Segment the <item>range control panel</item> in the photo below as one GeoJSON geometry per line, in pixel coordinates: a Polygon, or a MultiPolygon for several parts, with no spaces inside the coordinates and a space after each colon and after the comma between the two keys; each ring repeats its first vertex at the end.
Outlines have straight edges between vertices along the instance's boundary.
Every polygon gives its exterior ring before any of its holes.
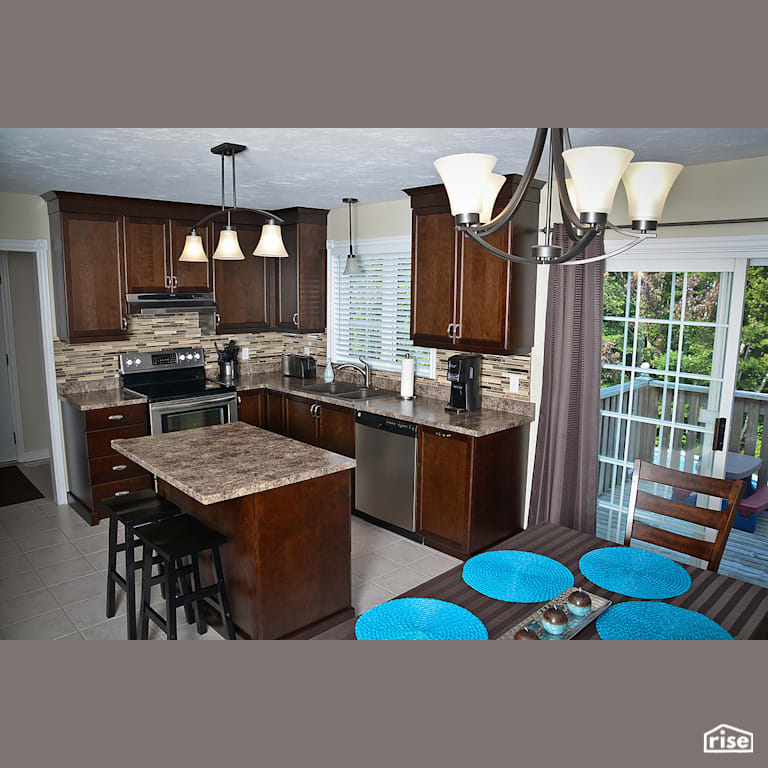
{"type": "Polygon", "coordinates": [[[168,350],[155,351],[145,350],[139,350],[119,354],[119,369],[121,373],[125,374],[163,370],[198,367],[205,365],[205,356],[203,348],[177,348],[168,350]]]}

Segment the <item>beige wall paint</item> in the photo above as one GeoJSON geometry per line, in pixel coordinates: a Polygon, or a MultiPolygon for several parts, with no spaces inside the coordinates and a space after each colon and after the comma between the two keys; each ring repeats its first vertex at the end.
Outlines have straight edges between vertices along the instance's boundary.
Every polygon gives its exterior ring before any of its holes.
{"type": "Polygon", "coordinates": [[[50,441],[48,411],[44,406],[46,399],[41,329],[35,258],[35,253],[8,253],[8,261],[14,340],[24,448],[27,454],[48,454],[50,441]]]}
{"type": "MultiPolygon", "coordinates": [[[[353,239],[368,239],[403,236],[411,236],[411,217],[410,198],[405,199],[373,204],[356,204],[352,209],[353,239]]],[[[348,206],[329,211],[328,217],[328,239],[345,241],[349,239],[349,231],[348,206]]]]}

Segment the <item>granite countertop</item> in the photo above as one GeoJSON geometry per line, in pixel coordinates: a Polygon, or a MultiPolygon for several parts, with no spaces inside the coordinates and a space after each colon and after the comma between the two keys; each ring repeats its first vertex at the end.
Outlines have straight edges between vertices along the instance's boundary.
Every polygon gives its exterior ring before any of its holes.
{"type": "Polygon", "coordinates": [[[322,382],[322,379],[306,380],[283,376],[279,373],[240,375],[235,383],[239,391],[266,389],[304,396],[318,402],[326,402],[334,405],[399,419],[419,424],[448,430],[476,437],[484,436],[531,423],[534,418],[534,405],[526,402],[514,403],[519,410],[503,411],[485,408],[469,413],[460,414],[445,412],[445,401],[417,396],[413,401],[403,401],[394,393],[389,395],[368,400],[351,400],[327,394],[306,391],[307,387],[322,382]]]}
{"type": "Polygon", "coordinates": [[[111,444],[116,451],[202,504],[211,504],[257,493],[354,468],[355,460],[240,422],[136,438],[113,440],[111,444]]]}
{"type": "Polygon", "coordinates": [[[82,411],[144,403],[149,402],[146,397],[132,393],[116,387],[108,389],[77,392],[69,392],[59,393],[59,399],[69,402],[82,411]]]}

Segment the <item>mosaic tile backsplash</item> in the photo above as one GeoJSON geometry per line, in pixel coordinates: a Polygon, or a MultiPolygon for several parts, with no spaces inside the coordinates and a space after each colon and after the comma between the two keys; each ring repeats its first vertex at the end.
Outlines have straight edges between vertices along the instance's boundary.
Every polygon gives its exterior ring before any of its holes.
{"type": "MultiPolygon", "coordinates": [[[[191,312],[171,315],[136,315],[129,318],[129,339],[125,341],[94,344],[68,345],[56,338],[54,343],[57,384],[61,391],[80,391],[114,387],[119,385],[118,354],[135,349],[153,351],[182,346],[203,346],[207,363],[212,373],[217,370],[214,343],[224,344],[233,338],[240,347],[248,346],[251,359],[240,363],[241,371],[254,373],[279,370],[283,353],[304,354],[306,346],[317,362],[319,376],[326,363],[326,334],[297,334],[273,332],[250,334],[211,336],[201,334],[197,315],[191,312]]],[[[530,358],[526,356],[504,356],[484,355],[481,384],[486,407],[504,408],[506,401],[528,402],[530,398],[530,358]],[[519,376],[519,393],[508,392],[510,373],[519,376]]],[[[437,350],[436,379],[416,377],[416,395],[447,399],[450,386],[446,379],[448,358],[454,353],[446,350],[437,350]]],[[[399,373],[374,372],[374,385],[393,390],[399,390],[399,373]]],[[[355,375],[342,372],[338,377],[345,378],[355,375]]]]}

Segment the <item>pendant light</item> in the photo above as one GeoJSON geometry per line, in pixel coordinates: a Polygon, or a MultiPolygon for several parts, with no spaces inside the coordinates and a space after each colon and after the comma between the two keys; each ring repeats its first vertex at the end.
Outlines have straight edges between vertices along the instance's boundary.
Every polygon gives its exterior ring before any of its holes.
{"type": "Polygon", "coordinates": [[[244,144],[224,143],[211,148],[211,152],[221,156],[221,208],[198,221],[186,236],[185,243],[179,261],[204,263],[209,261],[197,228],[226,213],[227,223],[220,233],[218,243],[213,255],[215,260],[244,260],[245,256],[240,247],[235,226],[231,222],[231,213],[240,211],[260,214],[266,218],[266,223],[262,228],[261,238],[252,255],[264,257],[287,257],[288,255],[282,240],[281,229],[284,220],[269,211],[238,206],[236,199],[236,183],[235,156],[248,148],[244,144]],[[232,157],[232,206],[227,207],[225,203],[225,158],[232,157]]]}
{"type": "Polygon", "coordinates": [[[346,258],[346,262],[343,275],[347,276],[363,274],[353,250],[352,241],[352,205],[360,201],[355,198],[343,198],[343,203],[348,204],[349,214],[349,253],[346,258]]]}
{"type": "Polygon", "coordinates": [[[497,257],[523,264],[580,264],[606,259],[623,252],[654,236],[669,191],[684,166],[674,163],[644,162],[632,163],[634,152],[630,149],[606,146],[572,148],[567,128],[539,128],[524,172],[509,201],[498,215],[492,216],[493,202],[503,183],[493,171],[497,157],[487,154],[469,153],[446,156],[433,162],[444,184],[457,230],[497,257]],[[485,240],[506,226],[519,211],[533,182],[547,143],[549,144],[547,218],[545,228],[545,244],[534,246],[530,254],[508,254],[485,240]],[[587,259],[579,258],[596,236],[609,228],[632,241],[608,253],[587,259]],[[627,191],[631,229],[616,227],[608,219],[618,185],[622,179],[627,191]],[[551,244],[553,194],[557,195],[567,239],[574,243],[567,251],[551,244]],[[572,178],[564,177],[566,165],[572,178]]]}

